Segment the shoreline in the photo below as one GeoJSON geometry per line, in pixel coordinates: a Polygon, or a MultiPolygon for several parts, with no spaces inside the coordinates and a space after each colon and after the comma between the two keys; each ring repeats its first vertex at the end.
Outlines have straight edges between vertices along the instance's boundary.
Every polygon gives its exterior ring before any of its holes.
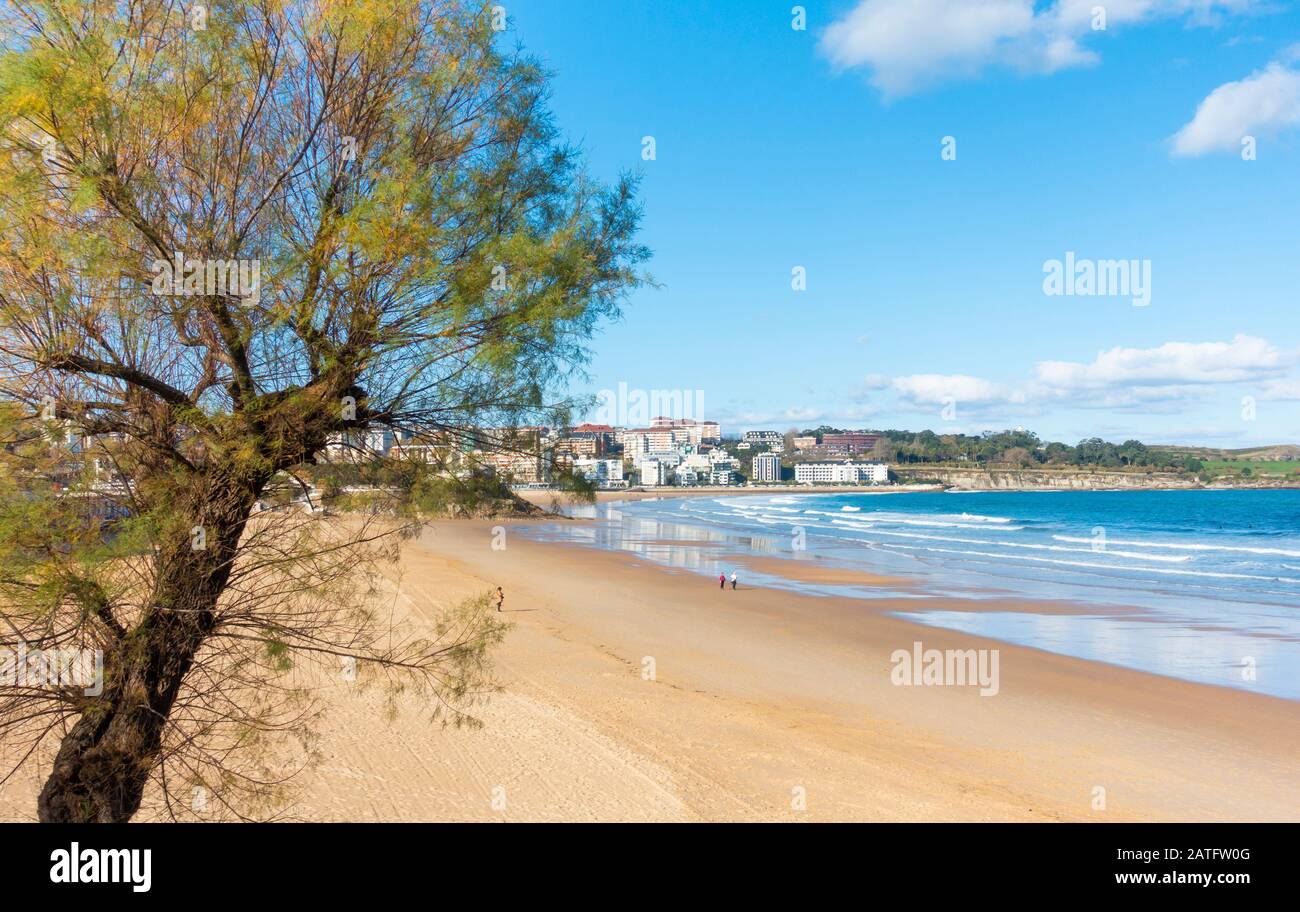
{"type": "MultiPolygon", "coordinates": [[[[621,699],[648,711],[661,690],[707,695],[719,706],[675,733],[679,709],[630,725],[661,727],[669,741],[687,733],[703,740],[673,760],[689,767],[708,762],[695,752],[717,750],[735,767],[736,788],[776,789],[775,780],[808,779],[807,794],[834,799],[811,819],[1111,820],[1294,819],[1300,806],[1300,786],[1291,764],[1300,744],[1300,715],[1292,701],[1221,687],[1184,681],[927,626],[889,614],[907,603],[810,596],[753,587],[720,593],[706,580],[622,554],[514,538],[502,553],[483,547],[491,523],[476,527],[438,524],[426,546],[491,584],[491,573],[508,580],[507,597],[529,601],[519,626],[539,624],[570,643],[586,642],[619,666],[621,699]],[[894,687],[889,677],[890,654],[918,642],[937,649],[994,649],[1001,654],[1001,688],[996,696],[982,697],[968,687],[894,687]],[[866,799],[879,776],[891,784],[876,806],[866,799]],[[1091,807],[1096,786],[1114,796],[1106,811],[1091,807]],[[657,680],[642,681],[644,658],[653,657],[657,680]],[[746,731],[731,745],[725,737],[743,717],[746,731]],[[751,738],[768,745],[755,755],[751,738]]],[[[699,819],[805,819],[765,791],[768,810],[757,815],[707,813],[699,819]]],[[[597,681],[578,682],[597,715],[610,709],[597,681]]]]}
{"type": "MultiPolygon", "coordinates": [[[[621,553],[532,540],[511,530],[527,521],[437,520],[417,539],[404,543],[390,610],[420,634],[440,609],[502,585],[510,631],[491,657],[503,689],[475,711],[484,726],[479,730],[443,729],[427,722],[426,708],[400,695],[390,712],[385,695],[329,678],[312,685],[325,708],[316,765],[300,775],[289,818],[316,821],[1250,821],[1300,819],[1300,782],[1293,763],[1300,750],[1300,713],[1293,701],[1142,672],[924,625],[889,613],[911,603],[808,595],[746,585],[722,592],[706,578],[621,553]],[[891,679],[892,655],[919,642],[928,650],[996,650],[1000,677],[996,695],[981,696],[977,686],[900,686],[891,679]]],[[[31,820],[40,783],[30,774],[9,783],[0,797],[0,820],[31,820]]],[[[971,610],[1016,604],[953,599],[971,610]]]]}
{"type": "MultiPolygon", "coordinates": [[[[835,494],[884,495],[918,493],[945,493],[970,494],[995,493],[1043,493],[1188,492],[1231,492],[1300,490],[1300,484],[1257,485],[1123,486],[1078,487],[1067,485],[1034,485],[1005,487],[965,488],[948,484],[891,484],[887,485],[804,485],[689,487],[664,486],[651,488],[602,489],[595,492],[596,503],[655,499],[721,496],[835,494]]],[[[512,492],[523,499],[545,509],[558,502],[573,506],[582,502],[569,493],[550,489],[520,489],[512,492]]]]}
{"type": "MultiPolygon", "coordinates": [[[[967,574],[939,565],[861,558],[852,538],[793,547],[774,531],[800,511],[789,498],[760,520],[765,525],[712,523],[662,506],[633,517],[630,524],[602,514],[604,504],[570,519],[576,524],[597,523],[594,533],[562,524],[538,530],[537,539],[642,555],[656,563],[706,576],[738,569],[753,585],[814,595],[866,600],[910,598],[896,609],[930,626],[964,631],[991,639],[1188,681],[1261,693],[1300,702],[1296,678],[1286,672],[1295,653],[1268,649],[1258,661],[1274,669],[1259,675],[1263,690],[1235,666],[1215,661],[1215,655],[1260,656],[1252,642],[1300,643],[1293,632],[1272,632],[1267,612],[1274,602],[1232,621],[1230,592],[1220,598],[1195,592],[1175,603],[1176,592],[1142,587],[1146,579],[1125,587],[1121,576],[1112,579],[1018,582],[1014,572],[1022,565],[1008,562],[995,571],[977,567],[967,574]],[[1192,631],[1217,634],[1214,651],[1174,645],[1192,631]],[[1077,628],[1050,627],[1031,617],[1078,616],[1077,628]],[[995,615],[981,620],[961,615],[995,615]]],[[[1072,558],[1025,557],[1013,550],[1006,559],[1069,565],[1072,558]]],[[[1069,550],[1055,544],[1014,544],[1014,548],[1069,550]]],[[[1162,563],[1147,569],[1150,574],[1179,574],[1162,563]]],[[[1159,553],[1149,561],[1188,560],[1159,553]]],[[[1118,549],[1114,553],[1135,560],[1142,559],[1118,549]]],[[[1187,576],[1214,576],[1192,571],[1187,576]]]]}
{"type": "MultiPolygon", "coordinates": [[[[653,499],[722,496],[748,496],[782,494],[790,495],[840,493],[883,495],[914,493],[936,493],[945,490],[944,485],[873,485],[854,486],[848,485],[792,486],[699,486],[683,487],[669,486],[596,491],[596,503],[604,503],[653,499]]],[[[558,502],[567,506],[578,505],[584,502],[567,492],[548,489],[520,489],[512,492],[537,507],[548,508],[558,502]]]]}

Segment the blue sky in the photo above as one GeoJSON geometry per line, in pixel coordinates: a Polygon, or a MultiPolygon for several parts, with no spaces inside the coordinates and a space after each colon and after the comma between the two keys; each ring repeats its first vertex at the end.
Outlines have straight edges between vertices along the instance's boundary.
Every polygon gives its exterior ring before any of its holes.
{"type": "Polygon", "coordinates": [[[591,172],[608,180],[626,168],[643,173],[644,240],[655,252],[649,268],[662,287],[636,292],[621,319],[595,339],[591,389],[703,389],[706,414],[728,429],[831,425],[967,431],[1022,426],[1070,443],[1086,436],[1231,446],[1300,441],[1300,321],[1297,317],[1300,204],[1300,14],[1291,3],[1195,0],[1033,3],[1029,0],[842,0],[804,3],[807,29],[793,30],[791,1],[507,0],[508,41],[518,41],[554,71],[552,107],[563,132],[584,149],[591,172]],[[1045,262],[1077,259],[1149,262],[1150,303],[1134,307],[1132,295],[1054,296],[1044,293],[1045,262]],[[791,289],[794,267],[806,269],[806,290],[791,289]],[[1255,159],[1243,159],[1241,137],[1254,136],[1255,159]],[[645,136],[654,136],[655,159],[642,160],[645,136]],[[944,136],[955,139],[956,159],[943,159],[944,136]],[[1107,10],[1105,29],[1093,29],[1098,4],[1107,10]]]}

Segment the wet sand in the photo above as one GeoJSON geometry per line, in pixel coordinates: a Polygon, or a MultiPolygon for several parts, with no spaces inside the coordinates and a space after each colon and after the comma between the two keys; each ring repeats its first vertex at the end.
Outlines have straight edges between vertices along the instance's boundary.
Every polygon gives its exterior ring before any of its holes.
{"type": "MultiPolygon", "coordinates": [[[[821,597],[747,586],[720,592],[715,581],[618,553],[529,540],[507,528],[505,549],[493,548],[495,520],[434,523],[420,539],[405,544],[392,607],[412,630],[426,629],[440,608],[501,585],[512,630],[494,656],[502,691],[480,710],[481,731],[444,729],[428,724],[424,706],[402,697],[390,715],[381,695],[337,680],[319,681],[315,691],[326,705],[317,766],[298,778],[299,797],[287,813],[305,820],[912,821],[1038,821],[1295,820],[1300,818],[1300,703],[1142,673],[910,623],[888,612],[916,608],[915,601],[821,597]],[[919,642],[927,649],[997,650],[998,693],[981,697],[979,687],[896,685],[892,657],[919,642]]],[[[37,778],[29,774],[7,784],[0,795],[0,820],[32,819],[37,778]]]]}
{"type": "Polygon", "coordinates": [[[505,550],[492,550],[492,522],[438,523],[406,551],[403,588],[418,616],[425,603],[502,585],[513,629],[497,658],[505,694],[492,700],[480,732],[442,732],[382,723],[361,707],[340,705],[335,765],[316,773],[303,809],[310,819],[569,820],[1010,820],[1294,820],[1300,817],[1300,706],[1289,701],[1156,676],[913,624],[887,612],[916,604],[819,597],[749,587],[720,591],[711,580],[616,553],[531,541],[508,533],[505,550]],[[920,641],[926,649],[997,649],[1000,681],[997,696],[980,696],[977,686],[896,686],[890,656],[920,641]],[[504,810],[492,809],[492,794],[509,796],[504,810]]]}

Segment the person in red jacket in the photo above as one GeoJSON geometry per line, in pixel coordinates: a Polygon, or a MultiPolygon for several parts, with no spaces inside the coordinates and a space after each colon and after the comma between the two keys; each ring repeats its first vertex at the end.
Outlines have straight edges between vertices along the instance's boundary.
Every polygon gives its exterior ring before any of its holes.
{"type": "Polygon", "coordinates": [[[719,582],[720,588],[725,590],[725,586],[726,580],[725,573],[720,573],[719,578],[719,582]]]}

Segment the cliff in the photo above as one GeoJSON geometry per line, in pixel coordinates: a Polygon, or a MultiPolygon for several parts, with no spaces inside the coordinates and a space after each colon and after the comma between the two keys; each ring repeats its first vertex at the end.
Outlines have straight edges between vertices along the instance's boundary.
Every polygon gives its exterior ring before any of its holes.
{"type": "Polygon", "coordinates": [[[1201,485],[1194,476],[1174,473],[1152,472],[1148,473],[1134,472],[998,468],[965,468],[910,466],[890,467],[900,482],[934,481],[954,488],[966,490],[1009,490],[1030,488],[1081,489],[1147,488],[1195,488],[1201,485]]]}

